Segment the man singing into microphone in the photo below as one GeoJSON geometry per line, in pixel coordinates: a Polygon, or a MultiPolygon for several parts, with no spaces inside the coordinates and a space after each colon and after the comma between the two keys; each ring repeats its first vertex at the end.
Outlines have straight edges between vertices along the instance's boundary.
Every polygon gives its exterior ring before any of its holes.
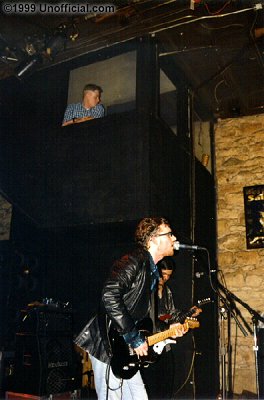
{"type": "MultiPolygon", "coordinates": [[[[99,400],[140,400],[147,400],[148,396],[139,371],[129,379],[120,379],[115,376],[110,368],[112,355],[111,340],[109,336],[111,326],[115,329],[129,347],[139,356],[148,355],[148,345],[145,337],[139,329],[137,324],[150,314],[151,306],[151,295],[156,289],[160,277],[156,264],[166,256],[172,256],[174,252],[174,243],[176,239],[167,220],[161,217],[145,218],[140,221],[136,229],[135,236],[138,247],[132,252],[125,255],[114,263],[111,273],[104,285],[99,310],[96,316],[91,319],[76,339],[75,343],[89,353],[93,369],[97,395],[99,400]]],[[[172,324],[175,328],[177,338],[188,331],[182,324],[172,324]]]]}

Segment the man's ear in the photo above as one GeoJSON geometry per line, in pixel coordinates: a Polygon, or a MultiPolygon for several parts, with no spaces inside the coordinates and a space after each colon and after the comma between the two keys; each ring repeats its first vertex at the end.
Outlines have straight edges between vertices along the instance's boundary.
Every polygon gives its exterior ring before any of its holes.
{"type": "Polygon", "coordinates": [[[156,236],[152,236],[149,240],[149,243],[151,243],[151,242],[155,244],[156,246],[158,239],[156,236]]]}
{"type": "Polygon", "coordinates": [[[147,243],[147,248],[148,250],[151,246],[153,242],[152,238],[153,240],[153,237],[150,237],[147,243]]]}

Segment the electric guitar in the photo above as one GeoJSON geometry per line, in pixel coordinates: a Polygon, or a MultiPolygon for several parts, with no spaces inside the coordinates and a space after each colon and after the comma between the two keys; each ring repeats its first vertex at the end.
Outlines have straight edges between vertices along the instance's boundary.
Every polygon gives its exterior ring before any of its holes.
{"type": "MultiPolygon", "coordinates": [[[[181,313],[176,321],[174,319],[174,323],[177,322],[183,323],[186,319],[190,317],[195,313],[195,309],[192,308],[195,306],[199,308],[200,308],[206,304],[207,304],[213,301],[209,298],[204,298],[206,299],[198,300],[197,302],[194,306],[187,311],[183,313],[181,313]]],[[[172,317],[172,315],[170,314],[163,314],[165,315],[160,315],[158,318],[162,321],[164,321],[169,322],[169,321],[172,317]]]]}
{"type": "MultiPolygon", "coordinates": [[[[113,354],[111,360],[110,364],[113,372],[116,377],[124,379],[129,379],[135,375],[138,370],[143,367],[147,367],[149,364],[154,363],[162,352],[165,346],[169,343],[176,343],[176,339],[170,339],[177,334],[177,327],[173,327],[164,331],[153,334],[150,334],[146,329],[139,329],[144,332],[144,334],[149,347],[147,356],[139,356],[136,354],[131,346],[127,345],[122,335],[121,335],[114,329],[110,329],[109,336],[113,354]]],[[[195,319],[185,319],[184,326],[185,330],[196,328],[200,326],[199,322],[195,319]]],[[[144,320],[142,324],[144,325],[144,320]]]]}

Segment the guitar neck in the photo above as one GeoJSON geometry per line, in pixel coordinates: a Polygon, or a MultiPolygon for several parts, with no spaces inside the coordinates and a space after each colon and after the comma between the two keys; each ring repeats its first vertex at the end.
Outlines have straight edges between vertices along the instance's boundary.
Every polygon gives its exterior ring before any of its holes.
{"type": "MultiPolygon", "coordinates": [[[[191,317],[195,312],[195,311],[192,306],[187,312],[186,312],[180,315],[180,321],[178,322],[184,321],[187,319],[185,318],[191,317]]],[[[198,303],[193,306],[195,306],[200,308],[204,305],[211,302],[211,299],[209,298],[205,298],[205,299],[198,301],[198,303]]]]}
{"type": "MultiPolygon", "coordinates": [[[[175,336],[177,332],[177,327],[172,327],[174,328],[171,328],[162,332],[157,333],[153,335],[147,337],[148,345],[151,346],[172,336],[175,336]]],[[[187,321],[183,325],[185,329],[188,329],[189,326],[187,321]]]]}

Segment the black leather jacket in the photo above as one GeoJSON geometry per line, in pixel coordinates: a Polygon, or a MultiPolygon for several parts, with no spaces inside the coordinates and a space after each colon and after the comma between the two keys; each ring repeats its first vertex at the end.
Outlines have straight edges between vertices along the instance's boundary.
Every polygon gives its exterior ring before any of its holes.
{"type": "Polygon", "coordinates": [[[92,318],[76,338],[75,343],[95,357],[104,362],[109,362],[111,355],[111,347],[108,338],[108,334],[111,322],[121,335],[130,332],[134,329],[136,322],[141,320],[146,317],[150,309],[151,289],[151,280],[150,253],[142,248],[139,248],[129,254],[124,256],[119,260],[114,263],[111,273],[104,286],[99,311],[96,316],[92,318]]]}
{"type": "Polygon", "coordinates": [[[174,323],[179,322],[183,323],[185,321],[181,321],[181,315],[185,313],[181,310],[180,310],[175,307],[174,302],[173,295],[167,283],[165,283],[163,291],[162,298],[158,298],[158,318],[171,324],[174,323]]]}

